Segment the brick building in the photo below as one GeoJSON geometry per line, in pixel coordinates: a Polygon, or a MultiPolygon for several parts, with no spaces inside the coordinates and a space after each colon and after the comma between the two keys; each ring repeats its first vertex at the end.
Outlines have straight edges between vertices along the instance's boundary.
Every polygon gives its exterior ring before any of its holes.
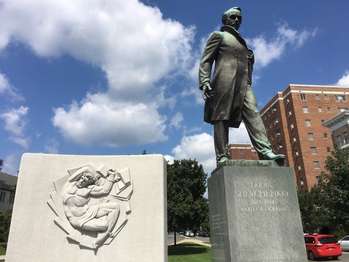
{"type": "Polygon", "coordinates": [[[232,159],[238,160],[242,159],[251,160],[258,160],[259,158],[257,153],[253,147],[249,144],[231,144],[229,147],[229,153],[232,159]]]}
{"type": "Polygon", "coordinates": [[[304,85],[290,84],[284,91],[280,92],[269,101],[261,111],[261,115],[266,127],[268,136],[275,151],[286,155],[286,162],[289,166],[294,168],[298,187],[305,190],[314,186],[317,182],[317,178],[324,169],[326,158],[333,148],[330,129],[322,125],[324,122],[332,118],[340,112],[349,108],[349,88],[334,86],[304,85]]]}
{"type": "Polygon", "coordinates": [[[349,148],[349,110],[347,110],[340,113],[334,117],[326,121],[325,120],[324,126],[330,128],[333,144],[337,146],[336,147],[340,149],[349,148]]]}

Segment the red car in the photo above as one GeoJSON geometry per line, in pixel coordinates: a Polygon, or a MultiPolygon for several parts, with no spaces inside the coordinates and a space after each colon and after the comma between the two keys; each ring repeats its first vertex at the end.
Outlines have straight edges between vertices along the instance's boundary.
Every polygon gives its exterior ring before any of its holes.
{"type": "Polygon", "coordinates": [[[340,256],[342,255],[342,249],[335,236],[334,235],[312,234],[305,234],[304,236],[307,253],[309,260],[315,260],[316,258],[331,257],[335,258],[336,259],[340,256]]]}

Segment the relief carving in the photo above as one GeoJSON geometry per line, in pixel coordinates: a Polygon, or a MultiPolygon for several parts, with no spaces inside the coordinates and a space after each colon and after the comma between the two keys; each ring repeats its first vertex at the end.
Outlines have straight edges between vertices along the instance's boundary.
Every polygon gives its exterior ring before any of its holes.
{"type": "Polygon", "coordinates": [[[58,180],[53,183],[54,188],[47,203],[56,216],[53,221],[67,234],[67,239],[71,242],[75,243],[82,247],[93,249],[97,250],[100,246],[110,244],[111,242],[127,223],[131,210],[129,202],[133,192],[133,187],[128,168],[120,170],[110,169],[103,166],[96,168],[93,165],[89,164],[80,167],[68,170],[68,175],[58,180]]]}

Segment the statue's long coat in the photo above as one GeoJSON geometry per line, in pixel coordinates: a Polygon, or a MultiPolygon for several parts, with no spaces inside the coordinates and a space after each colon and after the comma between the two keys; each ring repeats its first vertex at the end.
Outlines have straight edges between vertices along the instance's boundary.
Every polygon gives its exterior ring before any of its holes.
{"type": "Polygon", "coordinates": [[[208,40],[201,59],[199,73],[199,82],[201,90],[205,83],[210,83],[215,95],[206,100],[205,107],[204,120],[212,125],[215,121],[224,120],[229,122],[229,126],[238,128],[242,120],[242,111],[247,87],[251,84],[252,69],[254,60],[252,51],[248,49],[244,40],[236,30],[228,26],[223,26],[221,30],[212,33],[208,40]],[[214,63],[214,72],[211,80],[211,70],[214,63]]]}

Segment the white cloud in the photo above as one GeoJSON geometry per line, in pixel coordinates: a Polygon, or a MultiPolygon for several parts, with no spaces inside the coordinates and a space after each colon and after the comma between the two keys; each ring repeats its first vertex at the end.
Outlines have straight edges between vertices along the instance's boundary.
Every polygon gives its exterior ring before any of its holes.
{"type": "Polygon", "coordinates": [[[23,100],[23,98],[17,91],[9,82],[7,78],[4,74],[0,73],[0,95],[4,94],[5,95],[9,96],[11,99],[16,100],[23,100]]]}
{"type": "Polygon", "coordinates": [[[179,112],[177,112],[172,118],[170,122],[170,126],[176,128],[176,129],[180,128],[184,119],[183,116],[183,114],[179,112]]]}
{"type": "Polygon", "coordinates": [[[164,157],[168,163],[169,165],[170,163],[170,165],[174,163],[174,157],[170,155],[164,155],[164,157]]]}
{"type": "MultiPolygon", "coordinates": [[[[211,173],[216,166],[216,162],[214,146],[214,141],[213,136],[209,134],[204,132],[204,133],[197,134],[183,137],[179,145],[176,146],[172,151],[173,156],[167,156],[170,161],[172,158],[180,160],[181,159],[196,159],[199,163],[203,165],[205,172],[211,173]]],[[[244,124],[242,123],[238,129],[234,128],[231,128],[229,134],[229,144],[249,144],[251,143],[249,138],[244,124]]]]}
{"type": "Polygon", "coordinates": [[[349,71],[346,71],[342,77],[337,81],[336,85],[343,86],[344,86],[348,87],[349,85],[349,71]]]}
{"type": "Polygon", "coordinates": [[[0,73],[0,94],[3,93],[8,92],[9,88],[10,90],[10,85],[6,77],[4,77],[6,76],[0,73]]]}
{"type": "Polygon", "coordinates": [[[229,143],[232,144],[251,144],[250,138],[249,137],[245,126],[242,122],[239,128],[230,128],[229,133],[229,143]]]}
{"type": "Polygon", "coordinates": [[[317,29],[311,31],[305,30],[300,31],[292,29],[286,24],[281,24],[277,29],[276,36],[273,38],[268,40],[262,35],[247,40],[248,43],[254,51],[255,55],[255,65],[257,69],[265,67],[275,60],[280,59],[280,58],[286,50],[287,47],[293,47],[298,48],[302,47],[307,40],[317,35],[317,29]]]}
{"type": "Polygon", "coordinates": [[[92,95],[88,95],[85,101],[80,105],[73,103],[67,111],[62,108],[55,109],[55,115],[53,119],[53,124],[61,129],[63,135],[80,144],[108,146],[116,147],[131,144],[143,144],[166,140],[167,138],[164,134],[165,126],[165,120],[158,112],[155,105],[152,106],[141,103],[114,102],[107,96],[103,94],[96,94],[92,95]]]}
{"type": "Polygon", "coordinates": [[[44,151],[48,153],[55,154],[57,154],[59,151],[59,145],[58,141],[54,139],[50,139],[46,145],[44,147],[44,151]]]}
{"type": "Polygon", "coordinates": [[[210,172],[214,169],[216,165],[214,147],[213,137],[206,133],[203,133],[190,136],[184,136],[181,141],[179,145],[177,145],[172,151],[172,155],[173,153],[175,159],[195,159],[201,164],[202,164],[206,172],[210,172]]]}
{"type": "Polygon", "coordinates": [[[16,136],[21,136],[23,133],[25,122],[23,121],[23,117],[27,114],[28,110],[28,107],[21,106],[17,109],[12,109],[6,112],[1,114],[1,118],[5,121],[5,130],[16,136]]]}
{"type": "Polygon", "coordinates": [[[4,129],[10,133],[10,139],[15,143],[19,145],[24,148],[28,148],[29,142],[28,138],[25,137],[24,133],[24,129],[26,125],[26,116],[28,112],[28,107],[21,106],[17,109],[12,109],[8,111],[1,114],[0,118],[5,122],[4,129]]]}
{"type": "Polygon", "coordinates": [[[2,2],[0,13],[0,49],[6,47],[12,39],[27,45],[39,56],[48,57],[56,57],[62,55],[69,55],[77,59],[101,68],[105,72],[108,82],[108,89],[104,96],[108,97],[108,104],[102,104],[95,97],[102,94],[87,95],[80,103],[74,103],[68,108],[57,108],[53,120],[56,127],[67,137],[78,143],[88,143],[116,145],[127,143],[147,143],[165,140],[163,116],[159,115],[158,108],[163,103],[173,105],[175,101],[159,95],[159,90],[156,86],[160,80],[164,80],[173,73],[187,72],[187,65],[191,59],[191,45],[194,29],[183,25],[176,21],[163,18],[162,14],[158,8],[147,6],[137,0],[87,0],[58,0],[12,0],[2,2]],[[105,115],[96,116],[96,111],[105,115]]]}
{"type": "Polygon", "coordinates": [[[14,154],[9,154],[11,155],[6,156],[4,160],[3,161],[3,167],[2,171],[8,174],[13,175],[17,175],[19,168],[19,162],[20,160],[18,155],[14,154]]]}

